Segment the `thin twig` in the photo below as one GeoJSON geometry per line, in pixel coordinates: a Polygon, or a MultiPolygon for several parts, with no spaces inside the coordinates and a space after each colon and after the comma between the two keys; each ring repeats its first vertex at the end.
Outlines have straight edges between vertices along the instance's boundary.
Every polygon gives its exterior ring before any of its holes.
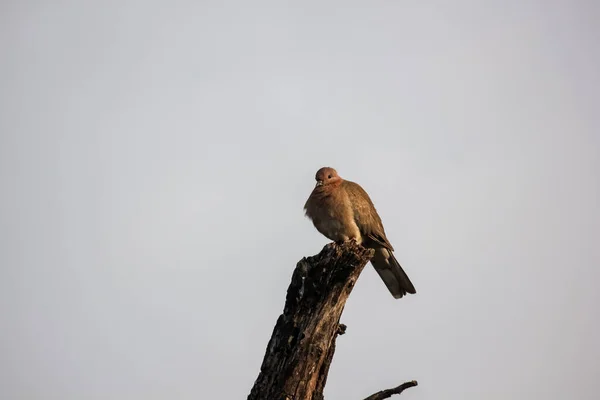
{"type": "Polygon", "coordinates": [[[386,399],[390,397],[395,394],[401,394],[404,390],[418,385],[417,381],[413,380],[413,381],[406,382],[397,387],[391,389],[383,390],[372,395],[363,400],[379,400],[386,399]]]}

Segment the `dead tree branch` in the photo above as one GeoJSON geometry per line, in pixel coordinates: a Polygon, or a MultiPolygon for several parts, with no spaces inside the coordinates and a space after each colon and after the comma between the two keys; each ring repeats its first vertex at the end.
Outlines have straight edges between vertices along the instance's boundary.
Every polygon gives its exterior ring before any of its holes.
{"type": "Polygon", "coordinates": [[[388,398],[395,394],[401,394],[404,390],[418,385],[417,381],[412,381],[406,382],[394,388],[380,391],[364,399],[365,400],[380,400],[388,398]]]}
{"type": "MultiPolygon", "coordinates": [[[[295,269],[287,293],[284,311],[279,317],[267,347],[259,375],[247,400],[323,400],[323,390],[325,386],[329,369],[335,350],[335,340],[338,335],[344,334],[346,326],[339,323],[343,309],[355,283],[363,269],[373,255],[373,250],[364,248],[352,240],[339,245],[334,243],[326,245],[318,255],[300,260],[295,269]]],[[[378,399],[371,396],[369,400],[378,399]]]]}

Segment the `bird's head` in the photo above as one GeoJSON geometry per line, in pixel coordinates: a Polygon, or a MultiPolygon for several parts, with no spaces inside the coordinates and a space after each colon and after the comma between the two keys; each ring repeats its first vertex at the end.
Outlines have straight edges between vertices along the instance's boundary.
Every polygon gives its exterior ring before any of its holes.
{"type": "Polygon", "coordinates": [[[335,169],[330,167],[323,167],[318,170],[315,177],[316,181],[316,186],[325,186],[336,183],[341,182],[342,178],[340,177],[335,169]]]}

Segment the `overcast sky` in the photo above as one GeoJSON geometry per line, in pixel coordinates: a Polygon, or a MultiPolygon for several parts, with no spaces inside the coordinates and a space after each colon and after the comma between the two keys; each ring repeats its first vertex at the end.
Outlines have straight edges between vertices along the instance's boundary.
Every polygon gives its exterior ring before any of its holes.
{"type": "Polygon", "coordinates": [[[297,260],[318,253],[326,243],[301,210],[314,185],[314,174],[320,166],[334,166],[343,177],[363,185],[374,201],[399,259],[419,293],[395,301],[370,265],[361,276],[341,316],[349,331],[339,339],[326,390],[327,400],[359,399],[414,378],[421,384],[402,396],[413,400],[448,399],[597,399],[600,370],[600,45],[600,6],[594,1],[199,1],[12,1],[0,4],[0,398],[10,400],[150,400],[245,399],[253,385],[297,260]]]}

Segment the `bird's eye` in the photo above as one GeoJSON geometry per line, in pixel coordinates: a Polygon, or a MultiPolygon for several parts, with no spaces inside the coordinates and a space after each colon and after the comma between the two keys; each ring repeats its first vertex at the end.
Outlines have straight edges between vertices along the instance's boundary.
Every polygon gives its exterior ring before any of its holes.
{"type": "Polygon", "coordinates": [[[328,179],[331,179],[332,177],[332,175],[328,175],[328,179]]]}

